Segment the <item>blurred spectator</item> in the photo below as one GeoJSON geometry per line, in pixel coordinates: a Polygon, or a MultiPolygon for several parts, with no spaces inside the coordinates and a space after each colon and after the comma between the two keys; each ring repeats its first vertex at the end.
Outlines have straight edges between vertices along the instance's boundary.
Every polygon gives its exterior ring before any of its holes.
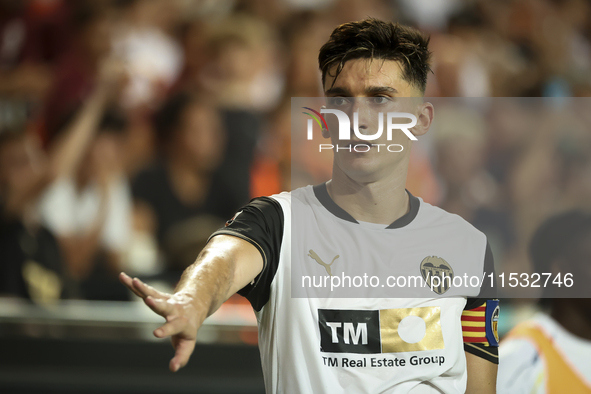
{"type": "MultiPolygon", "coordinates": [[[[585,393],[591,391],[591,367],[587,361],[591,350],[591,322],[589,318],[591,303],[589,298],[555,298],[541,300],[550,308],[532,319],[521,323],[510,332],[501,344],[498,380],[498,390],[503,393],[585,393]]],[[[569,293],[574,297],[581,297],[581,290],[588,287],[588,282],[591,278],[591,271],[588,262],[591,258],[591,214],[580,211],[570,211],[552,217],[542,224],[535,234],[530,245],[530,255],[537,273],[572,274],[575,285],[569,293]]],[[[543,297],[552,297],[552,293],[545,291],[543,297]]]]}
{"type": "Polygon", "coordinates": [[[209,59],[208,48],[208,27],[205,21],[198,18],[188,23],[183,27],[181,37],[185,59],[182,71],[174,85],[174,90],[197,90],[201,88],[201,81],[203,70],[209,59]]]}
{"type": "Polygon", "coordinates": [[[102,64],[96,86],[82,107],[78,109],[56,137],[52,146],[66,143],[75,144],[75,152],[70,152],[63,159],[69,159],[69,165],[56,175],[39,202],[39,211],[43,221],[55,234],[63,251],[66,272],[68,279],[69,291],[76,296],[93,299],[124,299],[125,295],[117,285],[116,275],[120,270],[121,259],[129,237],[131,214],[131,195],[124,177],[122,165],[121,132],[125,131],[126,126],[124,117],[107,111],[108,106],[116,99],[123,79],[123,71],[119,64],[108,61],[102,64]]]}
{"type": "Polygon", "coordinates": [[[219,112],[208,100],[186,93],[180,93],[170,98],[157,115],[155,123],[162,151],[162,158],[148,168],[139,173],[133,181],[133,195],[136,201],[135,210],[136,232],[151,234],[156,239],[166,261],[166,269],[171,270],[181,270],[192,263],[212,232],[228,217],[228,196],[221,184],[221,178],[212,176],[223,159],[226,142],[226,135],[219,112]]]}
{"type": "Polygon", "coordinates": [[[60,177],[48,187],[41,201],[40,208],[43,220],[57,237],[63,249],[70,277],[79,283],[79,288],[75,289],[79,296],[89,299],[125,299],[124,293],[118,291],[116,276],[121,270],[130,238],[132,211],[131,192],[123,170],[122,133],[125,133],[126,125],[125,119],[115,112],[107,111],[98,126],[96,135],[90,143],[75,173],[60,177]]]}
{"type": "Polygon", "coordinates": [[[43,98],[51,84],[52,73],[51,66],[64,50],[64,44],[67,40],[66,11],[62,1],[56,0],[47,2],[27,1],[1,0],[0,5],[0,94],[6,94],[23,97],[37,101],[43,98]]]}
{"type": "Polygon", "coordinates": [[[27,298],[42,303],[48,303],[56,300],[61,296],[63,284],[62,275],[62,260],[59,246],[54,236],[35,219],[31,207],[45,181],[43,173],[43,154],[37,141],[22,130],[11,131],[3,130],[0,134],[0,296],[5,295],[27,298]]]}
{"type": "Polygon", "coordinates": [[[283,64],[277,54],[277,41],[273,31],[267,24],[250,16],[244,15],[236,15],[223,20],[210,28],[209,46],[210,60],[204,68],[202,76],[202,85],[206,92],[221,106],[225,108],[263,111],[271,109],[277,104],[283,91],[284,79],[282,72],[283,64]]]}
{"type": "MultiPolygon", "coordinates": [[[[72,277],[77,278],[77,266],[72,267],[69,249],[61,249],[66,245],[57,243],[53,235],[45,229],[39,215],[38,205],[40,197],[46,187],[54,182],[71,177],[78,169],[83,156],[94,137],[98,123],[119,79],[117,68],[107,63],[101,70],[101,82],[80,111],[64,129],[51,147],[48,154],[42,150],[39,139],[33,134],[23,132],[23,125],[14,132],[2,130],[0,137],[1,141],[0,170],[0,191],[2,231],[0,237],[0,242],[4,246],[1,250],[4,255],[1,260],[2,277],[3,283],[0,292],[33,298],[38,301],[49,301],[60,296],[64,287],[67,296],[72,295],[66,285],[72,277]]],[[[63,216],[68,212],[59,210],[51,213],[63,216]]]]}
{"type": "Polygon", "coordinates": [[[251,171],[251,198],[278,193],[282,191],[291,190],[292,163],[291,128],[291,100],[285,99],[269,117],[270,119],[257,147],[255,158],[251,171]]]}
{"type": "Polygon", "coordinates": [[[177,1],[163,0],[127,0],[122,2],[122,18],[113,37],[113,46],[114,56],[122,61],[125,65],[130,78],[128,85],[124,90],[122,99],[125,105],[131,107],[146,105],[152,105],[163,100],[165,94],[179,75],[182,69],[184,56],[180,45],[172,36],[179,11],[177,1]]]}
{"type": "Polygon", "coordinates": [[[318,66],[318,53],[322,44],[331,33],[330,25],[326,22],[328,15],[327,13],[304,12],[295,16],[291,20],[287,26],[287,42],[286,55],[288,59],[286,74],[286,94],[293,97],[313,97],[322,96],[321,75],[318,66]]]}
{"type": "Polygon", "coordinates": [[[248,14],[266,22],[276,29],[281,27],[287,20],[291,16],[287,1],[265,0],[238,0],[235,6],[235,12],[239,13],[248,14]]]}
{"type": "Polygon", "coordinates": [[[332,5],[329,10],[329,14],[333,15],[333,20],[332,25],[336,25],[348,22],[354,20],[361,20],[370,17],[386,20],[394,20],[397,13],[397,5],[387,0],[367,0],[363,1],[349,0],[332,1],[332,5]]]}
{"type": "Polygon", "coordinates": [[[450,103],[439,106],[432,132],[435,139],[437,161],[435,166],[439,175],[443,192],[438,205],[449,212],[458,214],[485,233],[495,254],[496,261],[503,261],[502,256],[514,246],[514,230],[510,215],[508,215],[500,197],[498,185],[485,166],[485,156],[487,126],[481,112],[472,106],[465,100],[455,100],[450,103]]]}
{"type": "Polygon", "coordinates": [[[100,72],[101,64],[105,62],[111,53],[111,41],[113,26],[111,15],[105,7],[100,7],[101,3],[81,2],[72,7],[72,38],[71,43],[66,43],[66,49],[57,62],[55,68],[53,85],[46,100],[44,137],[48,142],[52,141],[65,119],[84,103],[96,87],[100,72]]]}
{"type": "Polygon", "coordinates": [[[221,108],[220,113],[227,136],[225,149],[222,161],[214,176],[221,187],[226,193],[225,199],[226,207],[226,217],[233,216],[236,210],[248,202],[252,196],[251,170],[254,162],[255,150],[259,144],[264,124],[263,117],[257,113],[249,110],[227,109],[221,108]]]}
{"type": "Polygon", "coordinates": [[[561,210],[578,207],[589,208],[591,197],[589,185],[591,150],[591,136],[588,132],[588,124],[580,112],[577,114],[573,105],[563,105],[559,99],[553,99],[543,106],[541,102],[529,103],[532,111],[522,110],[520,117],[527,119],[527,123],[520,123],[518,116],[515,120],[524,128],[515,136],[516,141],[526,138],[522,143],[516,142],[519,149],[507,173],[507,194],[511,204],[511,212],[516,223],[517,237],[521,245],[525,245],[539,224],[547,217],[561,210]]]}

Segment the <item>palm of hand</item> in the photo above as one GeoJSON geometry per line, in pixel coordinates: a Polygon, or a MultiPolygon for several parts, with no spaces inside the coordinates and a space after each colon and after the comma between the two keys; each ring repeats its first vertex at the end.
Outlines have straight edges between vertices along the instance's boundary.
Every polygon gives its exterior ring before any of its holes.
{"type": "Polygon", "coordinates": [[[180,293],[170,294],[158,291],[144,283],[137,278],[133,279],[121,272],[119,280],[135,294],[144,300],[145,304],[156,313],[166,319],[166,323],[154,331],[154,335],[159,338],[171,337],[172,344],[175,350],[175,355],[171,360],[169,366],[171,371],[176,372],[182,367],[186,365],[195,347],[197,332],[203,320],[202,315],[197,309],[193,298],[187,294],[180,293]]]}

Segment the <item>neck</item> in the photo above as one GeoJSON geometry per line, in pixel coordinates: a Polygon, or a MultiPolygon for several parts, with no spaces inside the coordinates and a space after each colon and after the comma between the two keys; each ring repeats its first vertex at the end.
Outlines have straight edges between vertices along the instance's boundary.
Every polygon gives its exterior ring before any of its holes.
{"type": "Polygon", "coordinates": [[[551,313],[552,318],[558,322],[561,326],[574,335],[587,340],[591,340],[591,319],[589,319],[588,314],[584,312],[587,308],[576,305],[586,300],[584,299],[556,299],[554,301],[551,313]]]}
{"type": "Polygon", "coordinates": [[[392,172],[390,176],[381,180],[366,183],[356,181],[346,175],[335,166],[333,173],[333,179],[327,183],[327,190],[333,201],[358,221],[389,225],[409,212],[409,197],[405,190],[407,169],[398,169],[392,172]]]}

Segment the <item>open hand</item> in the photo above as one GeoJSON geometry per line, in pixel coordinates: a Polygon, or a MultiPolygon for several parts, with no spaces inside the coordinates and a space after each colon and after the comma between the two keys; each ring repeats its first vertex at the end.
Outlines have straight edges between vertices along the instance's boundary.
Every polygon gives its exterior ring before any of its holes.
{"type": "Polygon", "coordinates": [[[171,337],[172,343],[175,350],[175,355],[170,362],[169,367],[172,372],[175,372],[186,365],[195,347],[197,331],[206,316],[196,308],[194,298],[188,294],[182,293],[171,294],[160,292],[136,278],[133,279],[122,272],[119,276],[120,281],[135,294],[143,299],[146,305],[156,313],[166,319],[166,323],[154,331],[154,335],[158,338],[171,337]]]}

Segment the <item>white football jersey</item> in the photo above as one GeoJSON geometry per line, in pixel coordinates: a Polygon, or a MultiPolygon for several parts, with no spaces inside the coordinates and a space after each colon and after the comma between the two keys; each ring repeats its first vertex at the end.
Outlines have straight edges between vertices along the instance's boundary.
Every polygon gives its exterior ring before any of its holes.
{"type": "Polygon", "coordinates": [[[483,299],[480,287],[452,286],[452,279],[463,275],[481,277],[485,271],[493,272],[492,256],[484,235],[458,216],[450,214],[411,195],[409,212],[389,226],[359,223],[333,202],[323,184],[252,201],[221,229],[212,235],[229,234],[243,238],[257,247],[263,256],[265,269],[253,282],[239,292],[250,300],[256,312],[259,329],[259,344],[267,393],[465,393],[467,379],[465,350],[496,362],[496,335],[492,330],[493,321],[498,315],[498,304],[483,299]],[[430,286],[433,276],[449,279],[439,286],[430,286]],[[343,284],[338,288],[329,286],[336,276],[343,284]],[[409,283],[401,290],[402,281],[387,277],[402,278],[409,283]],[[468,302],[469,316],[462,317],[468,302]]]}
{"type": "MultiPolygon", "coordinates": [[[[510,336],[505,339],[500,347],[500,357],[502,361],[498,376],[497,385],[499,393],[514,394],[545,394],[549,392],[546,386],[547,382],[547,375],[553,372],[547,368],[545,355],[541,354],[534,341],[519,337],[515,338],[510,336]]],[[[562,357],[566,363],[579,378],[591,390],[591,365],[588,361],[591,350],[591,341],[576,336],[568,331],[550,316],[544,313],[539,313],[526,323],[528,323],[541,329],[562,357]]]]}

